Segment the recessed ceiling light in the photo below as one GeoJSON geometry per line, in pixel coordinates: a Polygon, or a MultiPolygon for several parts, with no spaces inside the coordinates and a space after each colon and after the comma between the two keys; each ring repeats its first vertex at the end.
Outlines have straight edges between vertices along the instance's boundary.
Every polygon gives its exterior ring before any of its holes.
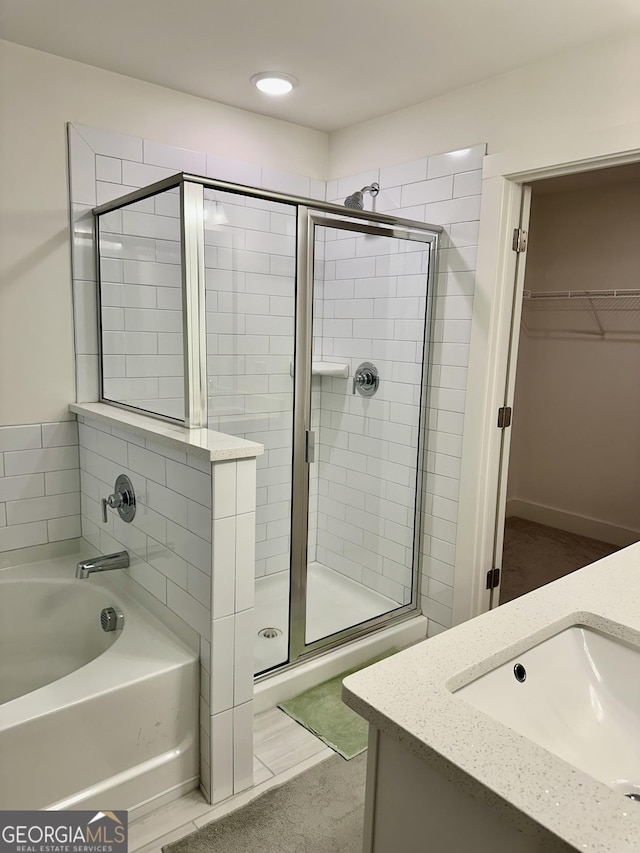
{"type": "Polygon", "coordinates": [[[296,78],[290,75],[278,72],[263,72],[253,76],[251,79],[252,83],[262,92],[271,95],[282,95],[290,93],[297,84],[296,78]]]}

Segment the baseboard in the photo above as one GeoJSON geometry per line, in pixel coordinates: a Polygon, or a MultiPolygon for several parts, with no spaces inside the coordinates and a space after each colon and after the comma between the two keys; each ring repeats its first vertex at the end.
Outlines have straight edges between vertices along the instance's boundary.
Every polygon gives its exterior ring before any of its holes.
{"type": "Polygon", "coordinates": [[[509,499],[506,506],[506,517],[516,516],[527,520],[622,547],[625,547],[640,540],[640,530],[629,529],[596,519],[571,513],[555,508],[517,499],[509,499]]]}

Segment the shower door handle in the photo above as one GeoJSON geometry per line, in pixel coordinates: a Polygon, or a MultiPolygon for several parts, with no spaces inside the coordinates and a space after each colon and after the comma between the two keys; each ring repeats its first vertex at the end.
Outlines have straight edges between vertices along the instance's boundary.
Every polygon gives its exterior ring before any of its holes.
{"type": "Polygon", "coordinates": [[[315,462],[315,433],[310,430],[306,430],[305,455],[305,460],[307,463],[311,463],[315,462]]]}

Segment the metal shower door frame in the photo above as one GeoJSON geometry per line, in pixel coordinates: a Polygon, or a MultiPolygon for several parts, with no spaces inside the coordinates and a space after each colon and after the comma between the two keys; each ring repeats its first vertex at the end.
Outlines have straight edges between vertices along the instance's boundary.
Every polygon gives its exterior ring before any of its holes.
{"type": "MultiPolygon", "coordinates": [[[[94,244],[97,282],[96,319],[98,338],[99,401],[126,410],[142,413],[155,419],[194,428],[206,428],[208,420],[206,357],[204,236],[204,188],[218,190],[235,195],[282,203],[295,207],[298,212],[313,210],[342,215],[345,208],[338,204],[181,172],[174,175],[94,207],[92,211],[94,222],[94,244]],[[180,196],[180,211],[183,308],[182,326],[184,345],[183,355],[185,375],[185,418],[171,417],[121,402],[105,398],[101,306],[100,248],[100,216],[157,195],[170,189],[178,189],[180,196]]],[[[380,213],[349,208],[348,216],[353,220],[419,230],[425,229],[436,235],[442,231],[441,227],[380,213]]],[[[298,259],[298,273],[301,265],[298,259]]]]}
{"type": "Polygon", "coordinates": [[[352,221],[350,210],[338,216],[319,211],[317,206],[302,205],[298,208],[296,312],[294,372],[294,396],[290,587],[289,628],[289,660],[280,670],[340,645],[345,641],[366,635],[415,615],[418,610],[418,584],[421,571],[421,531],[424,460],[426,441],[426,395],[432,336],[432,301],[434,290],[439,229],[413,222],[374,224],[352,221]],[[306,613],[307,591],[310,464],[307,457],[307,435],[312,431],[311,414],[315,232],[317,226],[425,243],[429,247],[421,387],[416,455],[416,480],[412,572],[412,593],[410,603],[310,643],[306,642],[306,613]]]}
{"type": "Polygon", "coordinates": [[[432,303],[436,271],[438,239],[443,227],[387,214],[344,207],[338,204],[181,172],[93,208],[96,230],[96,258],[98,287],[97,316],[99,347],[100,401],[124,409],[141,412],[137,407],[103,398],[103,386],[99,246],[100,216],[170,189],[178,189],[180,193],[182,257],[183,324],[185,379],[185,419],[174,418],[147,411],[143,412],[158,420],[181,424],[189,428],[206,428],[208,419],[206,359],[204,237],[204,189],[208,188],[240,196],[283,203],[296,208],[297,226],[296,271],[296,327],[295,331],[292,490],[289,637],[289,661],[276,669],[281,670],[352,639],[404,620],[417,612],[418,584],[420,573],[422,484],[426,441],[425,398],[432,332],[432,303]],[[311,427],[311,408],[314,236],[316,224],[355,232],[416,241],[429,245],[429,259],[417,456],[416,496],[414,525],[412,595],[411,603],[310,644],[305,644],[307,547],[309,492],[309,466],[306,460],[306,436],[311,427]]]}

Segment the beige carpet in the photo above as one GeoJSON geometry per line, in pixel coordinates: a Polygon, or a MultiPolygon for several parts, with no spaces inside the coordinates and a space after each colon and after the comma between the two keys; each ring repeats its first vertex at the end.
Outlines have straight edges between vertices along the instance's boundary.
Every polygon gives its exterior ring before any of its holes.
{"type": "Polygon", "coordinates": [[[618,546],[570,533],[515,517],[506,519],[500,593],[500,603],[503,604],[568,574],[618,550],[618,546]]]}
{"type": "Polygon", "coordinates": [[[366,771],[366,752],[349,761],[335,756],[277,788],[268,791],[242,808],[206,825],[188,836],[163,848],[164,853],[361,853],[363,842],[365,775],[366,771]]]}

